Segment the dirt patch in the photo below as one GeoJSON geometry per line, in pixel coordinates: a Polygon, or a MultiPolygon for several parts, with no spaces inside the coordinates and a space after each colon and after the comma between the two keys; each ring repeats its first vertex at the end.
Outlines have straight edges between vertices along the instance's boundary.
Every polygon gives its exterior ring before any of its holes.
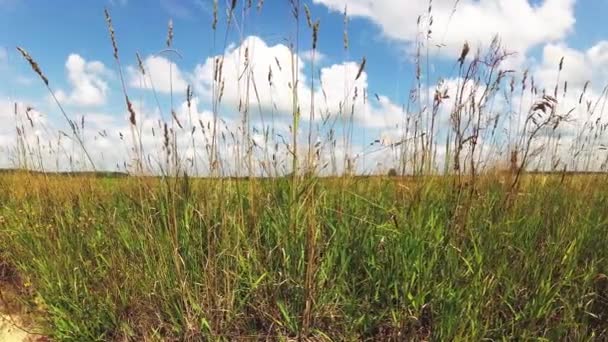
{"type": "Polygon", "coordinates": [[[16,326],[20,324],[18,317],[7,315],[0,313],[0,341],[7,342],[13,342],[36,341],[46,341],[38,335],[30,334],[16,326]]]}
{"type": "Polygon", "coordinates": [[[5,262],[0,258],[0,341],[5,342],[40,342],[49,341],[49,339],[41,335],[34,332],[32,320],[28,315],[24,315],[21,305],[17,299],[19,295],[25,294],[24,288],[16,271],[11,265],[5,262]]]}
{"type": "Polygon", "coordinates": [[[7,291],[7,287],[0,283],[0,341],[5,342],[19,342],[26,341],[30,342],[37,341],[41,342],[45,341],[49,341],[47,338],[35,332],[33,321],[26,315],[22,315],[19,307],[16,301],[14,299],[14,294],[7,291]]]}

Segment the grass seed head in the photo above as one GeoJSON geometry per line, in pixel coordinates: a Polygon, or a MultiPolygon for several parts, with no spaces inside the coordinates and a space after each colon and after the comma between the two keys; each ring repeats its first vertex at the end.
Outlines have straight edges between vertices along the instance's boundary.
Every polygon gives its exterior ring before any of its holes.
{"type": "Polygon", "coordinates": [[[357,74],[355,78],[355,80],[358,80],[361,76],[365,68],[366,62],[366,57],[363,57],[358,70],[357,74]]]}
{"type": "Polygon", "coordinates": [[[347,5],[345,5],[343,15],[343,46],[344,50],[348,50],[349,45],[348,30],[348,18],[347,5]]]}
{"type": "Polygon", "coordinates": [[[467,56],[470,51],[470,47],[468,43],[469,42],[465,42],[461,51],[460,58],[459,56],[458,63],[459,61],[461,68],[467,56]]]}
{"type": "Polygon", "coordinates": [[[106,7],[104,11],[106,22],[109,32],[112,45],[113,49],[113,55],[116,60],[118,60],[119,56],[118,55],[118,49],[115,36],[115,32],[113,26],[111,17],[109,12],[106,7]]]}
{"type": "Polygon", "coordinates": [[[167,48],[171,48],[173,43],[174,32],[173,23],[172,19],[170,19],[168,23],[168,28],[166,44],[167,48]]]}
{"type": "Polygon", "coordinates": [[[49,82],[47,77],[44,74],[36,61],[31,57],[27,51],[20,47],[17,47],[17,49],[30,65],[33,70],[42,80],[45,84],[45,85],[49,86],[49,82]]]}
{"type": "Polygon", "coordinates": [[[307,24],[310,29],[312,29],[312,25],[311,13],[309,8],[305,3],[304,7],[306,18],[307,24]]]}
{"type": "Polygon", "coordinates": [[[182,128],[183,130],[183,127],[177,116],[176,112],[173,109],[171,112],[173,118],[181,130],[182,128]]]}
{"type": "Polygon", "coordinates": [[[212,30],[215,31],[217,27],[218,17],[218,2],[219,1],[215,0],[213,2],[213,15],[212,26],[212,30]]]}
{"type": "Polygon", "coordinates": [[[188,85],[186,91],[186,96],[187,104],[188,108],[191,108],[192,99],[193,95],[193,91],[191,85],[188,85]]]}
{"type": "Polygon", "coordinates": [[[312,38],[313,44],[312,43],[313,50],[316,50],[317,46],[318,37],[318,33],[320,24],[320,22],[318,19],[313,25],[312,31],[313,30],[312,34],[312,38]]]}
{"type": "Polygon", "coordinates": [[[128,111],[130,115],[129,117],[129,121],[134,127],[136,124],[136,115],[132,104],[128,96],[126,95],[125,94],[125,99],[128,111]]]}

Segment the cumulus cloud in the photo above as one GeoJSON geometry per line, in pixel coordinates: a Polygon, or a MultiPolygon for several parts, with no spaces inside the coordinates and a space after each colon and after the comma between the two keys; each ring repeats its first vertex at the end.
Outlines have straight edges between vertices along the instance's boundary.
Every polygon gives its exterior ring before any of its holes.
{"type": "Polygon", "coordinates": [[[78,54],[70,54],[67,60],[65,66],[68,76],[68,81],[72,88],[70,91],[66,92],[62,90],[57,91],[57,96],[60,101],[69,104],[77,106],[100,106],[106,103],[108,92],[108,87],[107,78],[109,72],[103,63],[98,61],[87,61],[78,54]]]}
{"type": "MultiPolygon", "coordinates": [[[[604,133],[608,124],[605,118],[603,102],[608,98],[604,88],[608,83],[608,76],[605,71],[608,66],[608,43],[601,41],[586,50],[576,50],[563,43],[549,43],[544,46],[537,62],[531,65],[526,80],[526,91],[522,93],[521,86],[523,71],[519,71],[509,74],[501,86],[501,91],[485,101],[487,105],[484,111],[480,141],[485,141],[486,148],[476,157],[485,162],[506,161],[509,149],[514,148],[516,142],[520,143],[519,148],[537,126],[535,122],[541,122],[550,115],[551,109],[542,114],[540,110],[532,111],[533,107],[545,94],[555,98],[555,114],[566,117],[556,126],[548,126],[539,131],[531,145],[533,150],[540,153],[530,161],[529,168],[538,168],[547,170],[566,166],[570,169],[587,169],[598,170],[604,161],[605,152],[598,147],[608,145],[608,140],[604,133]],[[538,113],[532,121],[526,120],[533,111],[538,113]],[[511,77],[513,77],[514,92],[510,92],[511,77]],[[558,70],[563,57],[562,71],[558,70]],[[532,92],[532,83],[537,91],[532,92]]],[[[455,91],[462,80],[456,79],[445,80],[442,86],[450,97],[438,115],[440,129],[447,130],[450,126],[450,113],[454,110],[453,106],[455,91]]],[[[476,96],[485,90],[484,86],[471,84],[465,92],[467,95],[473,91],[476,96]]],[[[479,97],[473,103],[480,104],[479,97]]]]}
{"type": "MultiPolygon", "coordinates": [[[[563,123],[553,135],[558,135],[562,138],[559,155],[563,161],[570,161],[570,167],[574,159],[583,155],[598,155],[602,153],[597,149],[599,145],[608,146],[608,140],[603,136],[608,123],[606,119],[604,102],[608,99],[606,88],[608,84],[608,41],[599,41],[588,49],[582,50],[573,49],[562,43],[547,44],[543,50],[540,62],[533,67],[532,71],[537,83],[537,87],[552,96],[557,94],[557,113],[562,115],[567,113],[569,121],[563,123]],[[562,70],[559,72],[559,65],[563,58],[562,70]]],[[[521,101],[525,103],[532,103],[531,95],[527,94],[521,101]]]]}
{"type": "MultiPolygon", "coordinates": [[[[28,103],[20,99],[13,100],[5,99],[0,99],[0,120],[5,124],[0,127],[0,167],[12,167],[23,166],[24,162],[23,150],[20,154],[16,149],[18,139],[25,142],[25,145],[36,146],[38,137],[44,146],[46,141],[45,134],[48,129],[47,117],[40,111],[28,103]]],[[[37,158],[30,153],[33,151],[27,151],[25,157],[28,161],[27,165],[31,165],[31,160],[37,158]]]]}
{"type": "MultiPolygon", "coordinates": [[[[225,84],[220,120],[218,124],[222,165],[227,175],[243,175],[246,171],[239,162],[248,148],[253,149],[258,170],[276,153],[281,172],[289,172],[290,116],[292,104],[292,60],[297,61],[299,104],[303,120],[308,120],[311,109],[311,96],[314,96],[315,124],[319,128],[328,116],[339,125],[354,121],[356,140],[352,145],[344,145],[340,136],[333,152],[338,156],[338,172],[344,158],[355,158],[357,170],[367,171],[394,166],[399,157],[399,149],[390,146],[403,138],[405,110],[387,96],[369,89],[368,74],[360,68],[360,61],[345,61],[341,63],[318,66],[311,86],[310,61],[306,53],[294,56],[287,45],[281,44],[270,45],[260,38],[253,36],[245,38],[240,45],[230,46],[225,53],[222,79],[225,84]],[[247,100],[248,93],[251,113],[258,114],[258,97],[263,113],[274,111],[277,130],[270,135],[264,131],[269,122],[262,123],[259,117],[251,117],[253,147],[244,144],[245,125],[236,114],[240,104],[247,100]],[[368,148],[368,143],[378,139],[380,143],[368,148]]],[[[206,109],[213,85],[213,69],[218,56],[210,57],[191,72],[184,72],[165,57],[150,56],[143,61],[157,91],[169,92],[168,71],[170,64],[174,70],[174,93],[184,92],[188,81],[192,81],[197,92],[189,108],[186,102],[178,103],[174,109],[182,127],[169,123],[177,133],[177,142],[181,160],[194,168],[192,160],[198,160],[199,173],[204,174],[208,169],[206,145],[210,139],[213,114],[206,109]],[[194,138],[197,148],[191,145],[194,138]]],[[[560,78],[561,82],[568,80],[573,95],[560,100],[560,105],[578,104],[581,87],[588,78],[595,84],[589,88],[589,98],[600,95],[603,84],[608,78],[603,70],[608,70],[608,43],[602,41],[585,50],[575,50],[562,43],[545,44],[538,63],[529,70],[535,78],[538,87],[546,87],[551,91],[557,77],[558,63],[563,55],[564,63],[560,78]]],[[[133,168],[133,132],[128,120],[128,113],[111,114],[95,109],[83,110],[85,118],[85,144],[101,169],[133,168]]],[[[71,55],[66,64],[68,79],[74,89],[62,97],[73,105],[76,98],[105,98],[107,94],[107,71],[101,62],[87,62],[81,56],[71,55]]],[[[141,139],[146,161],[156,171],[164,162],[161,115],[157,110],[135,102],[137,117],[136,139],[141,139]]],[[[444,81],[441,87],[447,89],[450,98],[439,114],[437,124],[445,131],[449,125],[449,112],[460,80],[455,78],[444,81]]],[[[576,133],[588,129],[583,102],[580,115],[574,117],[583,120],[570,126],[573,133],[563,139],[564,160],[567,160],[570,146],[577,145],[576,133]]],[[[149,89],[149,77],[144,84],[135,67],[129,67],[128,74],[129,86],[149,89]]],[[[509,104],[500,102],[498,96],[489,110],[504,113],[509,111],[509,104]]],[[[332,143],[322,130],[313,140],[320,142],[323,148],[329,149],[332,143]]],[[[478,150],[479,158],[489,158],[497,150],[488,139],[488,149],[478,150]]],[[[0,142],[9,144],[14,130],[0,131],[0,142]]],[[[66,151],[79,151],[68,138],[62,138],[62,145],[66,151]]],[[[471,84],[466,86],[465,92],[481,93],[485,88],[471,84]]],[[[320,166],[332,162],[330,153],[321,153],[320,166]]],[[[302,131],[295,133],[305,142],[307,125],[300,125],[302,131]]],[[[445,136],[437,139],[440,161],[445,136]]],[[[300,144],[301,156],[306,154],[305,144],[300,144]]],[[[50,134],[48,141],[58,140],[56,134],[50,134]]],[[[513,99],[531,104],[532,99],[513,99]]],[[[13,116],[1,117],[8,123],[13,116]]],[[[104,103],[90,100],[84,104],[104,103]]],[[[524,105],[522,116],[528,114],[524,105]]]]}
{"type": "MultiPolygon", "coordinates": [[[[292,60],[297,63],[298,91],[298,102],[302,117],[308,120],[311,116],[311,96],[314,96],[314,120],[320,120],[331,116],[337,120],[352,120],[369,127],[377,127],[396,124],[403,113],[400,107],[390,101],[388,97],[379,95],[376,102],[367,100],[368,77],[364,69],[357,79],[361,62],[348,61],[323,67],[319,71],[320,78],[316,76],[314,87],[304,70],[308,62],[306,56],[292,54],[288,46],[281,44],[269,45],[259,37],[249,36],[240,45],[231,47],[226,51],[222,71],[222,79],[225,85],[223,91],[222,102],[234,111],[248,99],[252,107],[260,106],[266,111],[274,111],[278,114],[288,115],[292,112],[293,82],[291,67],[292,60]]],[[[214,65],[221,56],[209,57],[203,64],[197,66],[193,74],[195,88],[203,97],[210,98],[214,83],[214,65]]]]}
{"type": "Polygon", "coordinates": [[[178,66],[173,62],[162,56],[148,56],[143,62],[146,75],[142,75],[138,68],[131,66],[127,68],[127,72],[129,78],[128,82],[130,86],[135,88],[150,89],[153,87],[157,91],[163,93],[169,93],[172,91],[175,93],[185,93],[187,86],[186,75],[184,75],[178,66]]]}
{"type": "Polygon", "coordinates": [[[543,87],[552,88],[557,81],[558,73],[558,66],[563,57],[563,68],[559,75],[561,81],[568,81],[569,85],[580,88],[588,81],[592,82],[597,87],[603,87],[608,81],[608,41],[599,41],[592,47],[584,51],[577,50],[569,47],[563,43],[552,43],[544,46],[542,56],[542,61],[534,68],[539,82],[543,87]]]}
{"type": "MultiPolygon", "coordinates": [[[[565,37],[573,28],[575,22],[574,9],[575,0],[543,0],[536,4],[532,4],[527,0],[465,0],[461,1],[445,0],[432,1],[432,44],[446,44],[442,51],[455,57],[465,40],[476,46],[488,44],[494,35],[498,34],[508,49],[524,54],[532,47],[551,41],[557,41],[565,37]]],[[[368,19],[377,25],[388,38],[409,43],[415,42],[420,33],[427,31],[429,1],[425,0],[398,1],[386,0],[314,0],[314,3],[321,4],[334,11],[342,11],[346,8],[349,15],[368,19]],[[421,20],[422,28],[417,25],[417,16],[423,16],[421,20]]]]}
{"type": "MultiPolygon", "coordinates": [[[[259,37],[249,36],[238,46],[229,47],[225,54],[222,70],[222,78],[225,85],[223,96],[223,101],[234,106],[246,99],[248,93],[252,101],[255,97],[253,85],[255,81],[259,97],[259,104],[266,109],[274,109],[280,112],[290,112],[292,104],[292,85],[291,64],[292,56],[298,67],[296,72],[300,81],[298,85],[298,90],[302,98],[306,98],[307,92],[305,85],[307,81],[304,72],[304,61],[299,57],[294,55],[286,45],[278,44],[271,46],[259,37]]],[[[194,73],[194,84],[198,92],[209,99],[214,85],[214,65],[219,56],[215,56],[206,59],[204,63],[196,66],[194,73]]]]}
{"type": "Polygon", "coordinates": [[[357,77],[360,67],[359,63],[351,61],[332,65],[321,69],[320,74],[321,88],[315,91],[316,107],[316,112],[327,113],[331,115],[338,116],[342,119],[350,120],[351,116],[355,123],[368,128],[392,127],[400,122],[405,114],[401,106],[394,103],[386,96],[376,93],[372,96],[368,96],[368,74],[364,71],[357,77]]]}

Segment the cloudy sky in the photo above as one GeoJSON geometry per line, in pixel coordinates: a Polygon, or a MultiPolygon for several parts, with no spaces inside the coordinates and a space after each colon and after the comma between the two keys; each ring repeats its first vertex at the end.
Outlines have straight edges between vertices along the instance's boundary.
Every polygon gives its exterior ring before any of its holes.
{"type": "MultiPolygon", "coordinates": [[[[608,28],[597,15],[608,12],[608,0],[433,0],[429,15],[429,0],[304,0],[313,20],[320,23],[317,49],[313,54],[311,37],[302,6],[299,26],[295,24],[290,1],[266,0],[258,11],[259,0],[253,0],[251,9],[246,10],[247,2],[239,0],[231,25],[227,27],[226,14],[230,1],[219,0],[217,31],[212,30],[213,0],[116,0],[72,1],[0,0],[0,119],[0,143],[3,151],[14,151],[16,136],[14,102],[37,123],[28,138],[58,139],[57,130],[66,130],[67,126],[45,87],[17,52],[16,46],[24,47],[38,63],[50,81],[51,87],[71,118],[80,121],[85,117],[86,143],[103,169],[114,169],[129,159],[129,124],[117,65],[114,59],[103,12],[106,7],[112,15],[125,83],[136,110],[142,135],[158,126],[158,120],[171,118],[171,102],[178,118],[188,122],[192,116],[205,122],[212,118],[213,75],[215,56],[225,55],[223,78],[226,85],[219,110],[227,130],[238,130],[239,112],[253,78],[256,89],[252,124],[263,128],[271,119],[277,130],[288,134],[290,128],[292,61],[297,61],[298,89],[303,113],[311,113],[311,103],[316,112],[313,124],[322,127],[323,113],[335,113],[345,106],[355,107],[351,154],[367,155],[370,142],[395,140],[395,132],[402,124],[408,98],[415,81],[415,45],[421,38],[427,42],[423,81],[431,89],[441,80],[457,79],[457,60],[465,40],[474,50],[486,48],[495,34],[513,55],[505,62],[505,68],[516,70],[515,79],[527,69],[541,87],[551,87],[556,82],[558,62],[564,56],[564,67],[559,79],[568,81],[570,87],[581,88],[591,80],[589,94],[600,94],[608,78],[608,28]],[[174,31],[172,51],[166,51],[167,27],[171,19],[174,31]],[[189,84],[193,90],[193,103],[188,110],[185,93],[189,84]],[[142,56],[146,75],[142,76],[136,60],[136,52],[142,56]],[[347,13],[348,50],[344,50],[345,8],[347,13]],[[363,56],[367,59],[364,71],[355,80],[363,56]],[[247,77],[243,77],[244,60],[249,60],[247,77]],[[432,16],[431,35],[426,33],[432,16]],[[271,69],[273,81],[267,81],[271,69]]],[[[371,158],[360,166],[364,171],[390,162],[390,153],[379,152],[385,156],[371,158]]],[[[143,137],[148,152],[160,149],[161,142],[156,135],[143,137]]],[[[2,159],[3,167],[15,162],[15,155],[2,159]]],[[[189,135],[184,132],[183,144],[188,145],[189,135]]],[[[308,127],[308,114],[302,125],[308,127]]],[[[324,140],[321,132],[316,140],[324,140]]]]}

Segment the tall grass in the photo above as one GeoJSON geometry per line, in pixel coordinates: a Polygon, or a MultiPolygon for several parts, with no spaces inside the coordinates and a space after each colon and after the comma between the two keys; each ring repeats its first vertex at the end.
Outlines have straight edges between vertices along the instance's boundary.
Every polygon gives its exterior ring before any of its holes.
{"type": "MultiPolygon", "coordinates": [[[[170,108],[162,108],[150,75],[138,53],[136,59],[143,83],[151,87],[161,119],[151,130],[161,149],[152,152],[144,143],[143,116],[131,102],[123,76],[117,37],[109,11],[105,11],[111,51],[119,71],[130,131],[124,168],[130,177],[97,177],[85,174],[58,175],[41,172],[49,169],[46,157],[69,158],[71,170],[96,170],[83,135],[85,119],[78,123],[57,103],[73,134],[57,133],[58,141],[34,142],[31,109],[14,107],[16,128],[15,167],[24,170],[0,174],[0,288],[15,288],[24,308],[36,309],[40,330],[55,340],[405,340],[560,339],[587,340],[608,338],[607,224],[608,182],[604,174],[575,174],[566,170],[605,170],[606,162],[596,161],[605,140],[601,101],[607,96],[588,100],[585,86],[578,101],[584,117],[569,147],[562,142],[563,127],[573,121],[573,111],[560,105],[569,90],[558,75],[554,91],[538,90],[528,72],[519,73],[502,67],[510,55],[496,37],[484,51],[472,51],[465,41],[456,64],[455,90],[442,80],[431,90],[432,5],[419,21],[421,32],[414,58],[415,77],[396,141],[372,140],[369,147],[396,152],[389,166],[394,177],[365,176],[359,163],[368,151],[355,152],[356,102],[368,100],[368,90],[349,86],[366,72],[367,57],[359,55],[356,74],[345,69],[344,96],[335,112],[321,106],[313,90],[309,98],[300,98],[300,42],[308,33],[313,55],[309,88],[326,93],[314,63],[322,26],[308,7],[295,0],[289,2],[295,32],[290,43],[290,65],[270,64],[267,80],[256,80],[250,48],[241,46],[242,83],[225,84],[226,50],[234,31],[245,32],[248,16],[263,9],[264,3],[231,1],[224,7],[214,0],[212,23],[214,58],[210,104],[213,118],[207,123],[192,117],[193,88],[189,85],[185,94],[171,94],[170,108]],[[258,89],[265,86],[289,88],[291,109],[288,133],[275,129],[275,108],[262,107],[258,89]],[[227,87],[238,87],[240,124],[229,126],[221,115],[232,108],[222,98],[227,87]],[[173,97],[187,101],[188,120],[178,118],[173,97]],[[272,73],[288,69],[292,79],[281,85],[272,73]],[[59,137],[68,138],[82,153],[70,153],[59,137]],[[251,123],[257,118],[263,123],[259,130],[251,123]],[[555,172],[526,174],[533,169],[555,172]],[[262,143],[253,136],[262,131],[262,143]]],[[[21,47],[21,54],[53,95],[41,66],[21,47]]],[[[168,22],[166,52],[173,54],[174,22],[168,22]]],[[[343,46],[349,56],[348,13],[345,8],[343,46]]],[[[563,59],[555,70],[560,75],[563,59]]]]}
{"type": "Polygon", "coordinates": [[[23,299],[35,302],[44,312],[44,331],[59,340],[156,339],[180,340],[258,338],[266,339],[308,337],[337,340],[368,339],[376,340],[517,338],[580,339],[606,338],[606,293],[601,291],[606,272],[606,215],[605,178],[596,176],[568,176],[561,185],[556,177],[537,176],[526,179],[525,190],[510,208],[503,205],[507,192],[495,178],[485,178],[465,217],[453,218],[459,207],[457,195],[449,191],[449,180],[435,177],[422,183],[390,179],[351,179],[344,189],[340,181],[325,178],[312,185],[318,198],[299,220],[301,228],[290,230],[290,188],[287,181],[180,180],[177,191],[163,186],[160,180],[68,178],[14,174],[2,176],[3,194],[1,256],[17,269],[21,279],[35,290],[23,299]],[[29,191],[15,185],[27,180],[29,191]],[[147,196],[139,197],[143,186],[147,196]]]}

